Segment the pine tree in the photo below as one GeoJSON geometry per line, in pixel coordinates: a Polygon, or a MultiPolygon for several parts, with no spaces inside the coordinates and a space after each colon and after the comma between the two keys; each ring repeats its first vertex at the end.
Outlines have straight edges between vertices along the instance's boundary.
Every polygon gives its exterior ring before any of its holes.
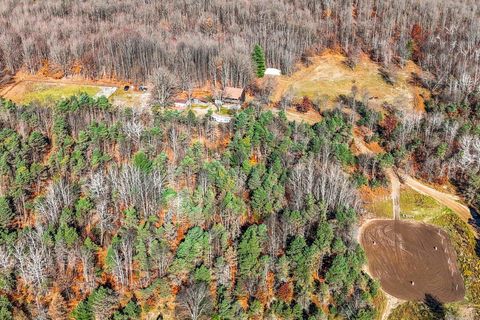
{"type": "Polygon", "coordinates": [[[8,199],[4,197],[0,197],[0,228],[4,229],[7,228],[11,221],[14,215],[14,214],[10,206],[9,200],[8,199]]]}
{"type": "Polygon", "coordinates": [[[12,305],[8,298],[6,296],[2,295],[1,297],[0,295],[0,319],[3,319],[7,320],[9,319],[13,319],[12,310],[12,305]]]}
{"type": "Polygon", "coordinates": [[[84,301],[81,301],[72,312],[70,317],[76,320],[92,320],[93,318],[92,313],[90,307],[88,303],[84,301]]]}
{"type": "Polygon", "coordinates": [[[256,73],[257,77],[261,78],[264,76],[266,67],[265,66],[265,55],[263,50],[261,46],[257,44],[256,46],[255,44],[254,50],[252,54],[253,60],[256,66],[256,73]]]}
{"type": "Polygon", "coordinates": [[[102,286],[100,286],[90,295],[88,299],[88,303],[90,307],[95,319],[109,318],[113,313],[116,307],[117,303],[117,294],[110,289],[102,286]]]}

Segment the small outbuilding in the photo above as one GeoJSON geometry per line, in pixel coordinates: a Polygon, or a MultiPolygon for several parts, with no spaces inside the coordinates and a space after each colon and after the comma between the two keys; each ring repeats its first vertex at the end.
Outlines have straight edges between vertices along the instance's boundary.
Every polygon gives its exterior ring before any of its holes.
{"type": "Polygon", "coordinates": [[[267,76],[280,76],[281,74],[281,70],[274,68],[267,68],[265,71],[264,75],[267,76]]]}
{"type": "Polygon", "coordinates": [[[225,87],[223,91],[222,97],[222,101],[225,103],[240,104],[244,102],[245,98],[245,93],[244,89],[240,88],[232,87],[225,87]]]}

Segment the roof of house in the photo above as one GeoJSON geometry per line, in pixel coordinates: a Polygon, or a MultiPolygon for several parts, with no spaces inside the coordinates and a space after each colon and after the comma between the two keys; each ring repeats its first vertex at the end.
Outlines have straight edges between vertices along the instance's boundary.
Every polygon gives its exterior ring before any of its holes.
{"type": "Polygon", "coordinates": [[[174,102],[177,103],[185,103],[189,102],[189,99],[188,98],[184,98],[178,97],[174,99],[174,102]]]}
{"type": "Polygon", "coordinates": [[[219,115],[217,114],[213,114],[212,117],[216,122],[223,123],[229,123],[231,121],[232,117],[228,116],[219,115]]]}
{"type": "Polygon", "coordinates": [[[223,93],[223,98],[232,99],[238,100],[241,99],[243,93],[243,89],[241,88],[229,87],[225,87],[223,93]]]}
{"type": "Polygon", "coordinates": [[[268,68],[266,69],[264,74],[267,75],[272,75],[277,76],[281,75],[281,70],[274,68],[268,68]]]}

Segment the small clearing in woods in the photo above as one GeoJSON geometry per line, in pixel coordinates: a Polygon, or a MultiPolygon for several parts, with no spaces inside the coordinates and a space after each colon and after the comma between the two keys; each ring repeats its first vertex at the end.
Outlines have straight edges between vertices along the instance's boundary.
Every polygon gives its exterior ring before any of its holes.
{"type": "Polygon", "coordinates": [[[146,108],[148,107],[151,95],[149,91],[143,92],[133,89],[131,85],[127,92],[123,88],[125,84],[114,80],[103,80],[95,81],[76,77],[56,79],[51,77],[19,73],[12,82],[4,86],[0,90],[0,96],[20,104],[27,104],[33,102],[37,102],[44,105],[52,104],[64,98],[82,93],[86,93],[95,97],[103,96],[107,97],[112,104],[119,107],[146,108]]]}
{"type": "Polygon", "coordinates": [[[306,96],[312,99],[326,99],[331,106],[340,94],[351,95],[353,85],[358,88],[357,99],[361,100],[367,94],[369,98],[369,104],[380,107],[382,103],[386,102],[396,107],[423,109],[423,97],[428,96],[428,92],[424,89],[410,83],[412,72],[420,74],[422,70],[409,60],[404,67],[392,69],[396,79],[395,85],[388,84],[379,73],[380,66],[365,55],[361,56],[357,65],[352,69],[345,64],[346,56],[329,50],[320,55],[311,58],[311,65],[307,67],[299,64],[298,71],[289,76],[277,76],[278,84],[272,96],[272,101],[279,101],[284,94],[289,92],[296,98],[306,96]]]}
{"type": "Polygon", "coordinates": [[[79,94],[83,92],[92,96],[96,96],[105,92],[109,92],[109,87],[68,83],[64,83],[56,81],[38,81],[22,80],[3,90],[0,93],[3,97],[11,100],[17,103],[26,104],[33,102],[38,102],[42,104],[46,104],[57,101],[70,96],[79,94]]]}

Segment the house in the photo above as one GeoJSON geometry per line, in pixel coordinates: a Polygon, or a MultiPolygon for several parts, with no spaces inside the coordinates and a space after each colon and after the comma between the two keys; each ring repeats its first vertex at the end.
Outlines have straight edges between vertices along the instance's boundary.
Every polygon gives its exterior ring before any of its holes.
{"type": "Polygon", "coordinates": [[[281,70],[274,68],[267,68],[265,71],[264,75],[267,76],[280,76],[281,74],[281,70]]]}
{"type": "Polygon", "coordinates": [[[222,97],[223,103],[241,104],[245,99],[245,93],[244,89],[240,88],[230,87],[225,87],[223,91],[222,97]]]}
{"type": "Polygon", "coordinates": [[[232,119],[233,118],[229,116],[225,116],[217,114],[212,114],[212,116],[211,116],[213,120],[219,123],[229,123],[232,119]]]}
{"type": "Polygon", "coordinates": [[[189,106],[190,106],[191,102],[189,99],[183,98],[178,98],[174,100],[174,106],[178,108],[183,109],[189,106]]]}
{"type": "Polygon", "coordinates": [[[211,105],[211,102],[207,99],[202,97],[200,98],[193,98],[191,101],[191,105],[197,107],[207,107],[211,105]]]}

